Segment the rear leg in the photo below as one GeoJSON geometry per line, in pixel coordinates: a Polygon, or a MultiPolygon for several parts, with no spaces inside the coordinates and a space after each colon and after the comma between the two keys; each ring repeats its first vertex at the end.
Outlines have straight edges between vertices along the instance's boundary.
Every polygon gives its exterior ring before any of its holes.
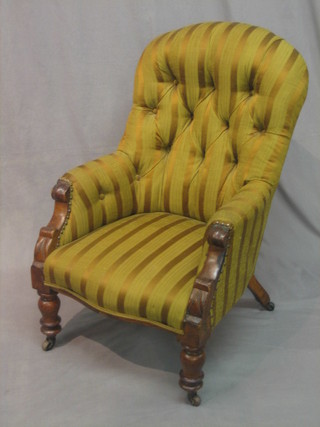
{"type": "Polygon", "coordinates": [[[254,275],[253,275],[249,282],[248,287],[254,296],[256,300],[260,303],[262,307],[269,311],[273,311],[275,307],[274,303],[270,300],[270,296],[259,282],[254,275]]]}

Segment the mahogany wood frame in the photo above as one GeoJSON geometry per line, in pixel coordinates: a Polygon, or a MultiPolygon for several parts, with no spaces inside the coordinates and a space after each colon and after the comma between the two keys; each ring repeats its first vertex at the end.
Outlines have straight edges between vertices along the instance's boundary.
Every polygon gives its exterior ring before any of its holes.
{"type": "MultiPolygon", "coordinates": [[[[188,398],[192,405],[197,406],[202,402],[196,392],[202,387],[204,374],[202,368],[205,361],[205,344],[211,333],[210,310],[215,294],[217,283],[232,236],[232,228],[229,224],[213,223],[208,229],[207,234],[208,250],[207,257],[201,272],[196,279],[190,296],[184,321],[184,335],[176,335],[182,346],[181,357],[180,385],[188,394],[188,398]]],[[[57,246],[59,241],[59,236],[67,220],[70,213],[71,184],[63,180],[58,180],[51,193],[55,202],[53,215],[47,226],[41,228],[34,252],[34,259],[31,269],[32,287],[37,290],[40,298],[38,305],[42,316],[40,321],[41,325],[41,331],[46,337],[42,347],[46,351],[53,348],[57,334],[61,331],[59,312],[60,302],[57,291],[44,284],[43,266],[46,258],[57,246]]],[[[269,296],[253,275],[249,283],[249,289],[262,306],[271,311],[274,307],[269,296]]],[[[83,304],[82,300],[72,297],[77,300],[83,304]]],[[[71,295],[62,291],[61,294],[71,295]]]]}

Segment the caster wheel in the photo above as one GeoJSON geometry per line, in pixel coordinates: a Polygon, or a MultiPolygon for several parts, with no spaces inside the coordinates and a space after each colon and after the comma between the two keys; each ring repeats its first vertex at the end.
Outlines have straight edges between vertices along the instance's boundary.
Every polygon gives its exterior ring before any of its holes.
{"type": "Polygon", "coordinates": [[[191,392],[189,393],[188,394],[188,399],[191,404],[191,405],[196,407],[200,405],[201,403],[201,399],[199,395],[195,392],[191,392]]]}
{"type": "Polygon", "coordinates": [[[275,305],[274,303],[270,301],[269,303],[265,305],[265,309],[268,311],[274,311],[275,305]]]}
{"type": "Polygon", "coordinates": [[[56,340],[56,338],[54,337],[47,337],[43,343],[42,346],[43,351],[49,351],[54,347],[56,340]]]}

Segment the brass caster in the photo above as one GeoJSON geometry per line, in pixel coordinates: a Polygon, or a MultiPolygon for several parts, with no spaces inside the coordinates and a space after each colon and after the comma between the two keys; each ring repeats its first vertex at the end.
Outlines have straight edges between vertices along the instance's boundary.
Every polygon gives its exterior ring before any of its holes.
{"type": "Polygon", "coordinates": [[[274,303],[270,301],[271,302],[269,302],[264,306],[267,311],[274,311],[275,305],[274,303]]]}
{"type": "Polygon", "coordinates": [[[197,392],[189,392],[188,395],[188,399],[191,404],[191,405],[196,407],[200,405],[201,403],[201,399],[197,392]]]}
{"type": "Polygon", "coordinates": [[[42,347],[43,351],[50,351],[54,346],[56,341],[56,337],[54,336],[52,337],[46,337],[45,341],[43,342],[42,347]]]}

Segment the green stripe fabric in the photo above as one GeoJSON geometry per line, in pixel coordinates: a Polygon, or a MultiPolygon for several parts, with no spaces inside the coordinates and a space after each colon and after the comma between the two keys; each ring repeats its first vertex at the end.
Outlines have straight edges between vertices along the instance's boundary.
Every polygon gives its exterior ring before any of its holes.
{"type": "Polygon", "coordinates": [[[290,44],[267,30],[247,24],[224,22],[213,22],[194,25],[161,35],[148,45],[139,62],[136,72],[133,105],[127,124],[125,133],[116,153],[71,171],[63,177],[73,183],[73,197],[71,214],[60,240],[61,246],[105,224],[134,213],[165,211],[208,222],[216,210],[233,198],[247,182],[261,180],[275,186],[278,182],[291,135],[306,95],[308,76],[306,65],[302,57],[290,44]],[[102,202],[99,194],[106,194],[102,202]]]}
{"type": "Polygon", "coordinates": [[[290,44],[267,30],[250,25],[231,22],[212,22],[193,25],[161,35],[148,45],[140,58],[135,77],[133,103],[124,135],[116,152],[71,170],[61,178],[71,182],[70,214],[59,238],[60,247],[51,254],[45,264],[46,283],[76,295],[100,310],[161,325],[181,333],[184,315],[194,279],[205,263],[208,243],[202,243],[205,228],[215,221],[229,224],[233,229],[233,236],[212,306],[212,326],[216,325],[240,297],[254,270],[273,194],[277,185],[292,133],[307,92],[308,72],[303,58],[290,44]]]}
{"type": "MultiPolygon", "coordinates": [[[[228,249],[224,265],[219,279],[215,298],[212,304],[212,326],[216,326],[223,317],[240,298],[253,274],[259,251],[274,190],[269,184],[260,181],[256,182],[252,182],[245,186],[230,202],[226,204],[213,215],[208,224],[217,223],[229,224],[233,229],[233,234],[230,247],[228,249]]],[[[200,271],[206,258],[207,249],[207,243],[204,243],[202,257],[199,266],[200,271]]]]}
{"type": "Polygon", "coordinates": [[[185,217],[161,212],[162,213],[137,214],[101,227],[85,236],[61,247],[50,254],[45,263],[45,283],[58,289],[62,289],[87,301],[90,305],[108,313],[158,324],[177,333],[181,333],[186,306],[191,292],[202,250],[205,223],[185,217]]]}
{"type": "Polygon", "coordinates": [[[136,177],[136,172],[128,156],[120,152],[105,156],[75,168],[63,175],[62,179],[66,180],[71,183],[72,187],[71,211],[70,216],[60,236],[60,246],[75,240],[104,225],[112,222],[120,218],[130,215],[135,212],[136,200],[134,185],[134,181],[136,177]]]}
{"type": "Polygon", "coordinates": [[[279,37],[264,29],[246,24],[222,22],[197,24],[160,36],[146,48],[137,68],[133,107],[128,122],[125,136],[120,145],[120,149],[128,154],[138,172],[139,180],[135,181],[138,212],[164,210],[207,222],[217,209],[235,196],[247,182],[259,179],[275,186],[278,181],[290,138],[307,90],[307,74],[304,60],[293,47],[279,37]],[[292,95],[296,88],[297,96],[292,95]]]}

